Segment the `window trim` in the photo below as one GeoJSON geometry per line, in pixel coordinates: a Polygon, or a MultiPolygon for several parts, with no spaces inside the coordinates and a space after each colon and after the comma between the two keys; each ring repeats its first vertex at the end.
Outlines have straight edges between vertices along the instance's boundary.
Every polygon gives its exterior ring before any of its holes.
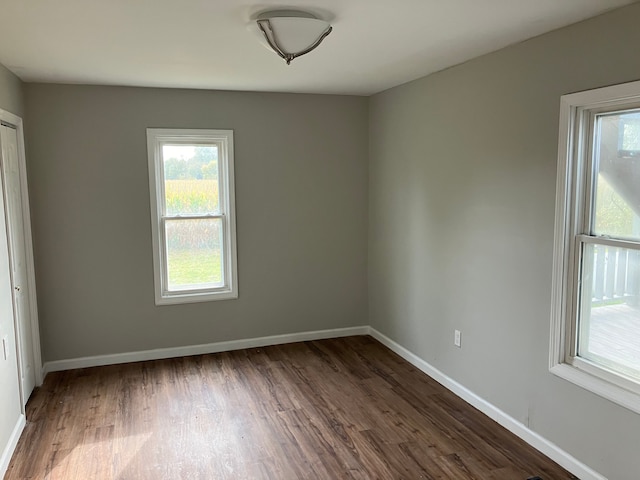
{"type": "Polygon", "coordinates": [[[235,199],[233,130],[147,128],[147,142],[152,232],[155,304],[164,305],[212,301],[238,298],[238,293],[235,199]],[[170,291],[167,287],[168,282],[167,255],[164,224],[167,216],[164,211],[164,170],[162,165],[161,146],[167,143],[190,143],[217,144],[219,149],[218,172],[220,203],[220,214],[195,215],[196,218],[222,218],[222,257],[224,282],[223,287],[170,291]]]}
{"type": "MultiPolygon", "coordinates": [[[[640,106],[640,81],[565,95],[561,97],[560,112],[553,267],[549,369],[554,374],[635,412],[640,414],[640,383],[630,380],[602,366],[575,355],[575,343],[577,315],[577,285],[580,272],[580,246],[584,239],[579,238],[586,216],[590,213],[587,204],[593,194],[593,187],[589,188],[586,181],[593,182],[591,155],[595,140],[586,146],[587,141],[594,138],[592,132],[585,134],[587,128],[591,129],[593,124],[591,120],[595,114],[640,106]]],[[[607,243],[607,239],[598,237],[598,243],[607,243]]],[[[616,246],[626,242],[615,240],[616,246]]]]}

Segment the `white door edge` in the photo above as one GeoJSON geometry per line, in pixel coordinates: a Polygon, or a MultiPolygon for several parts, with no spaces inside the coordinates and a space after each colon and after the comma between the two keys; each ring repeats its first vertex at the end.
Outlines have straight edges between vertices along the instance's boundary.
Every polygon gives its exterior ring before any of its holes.
{"type": "MultiPolygon", "coordinates": [[[[17,133],[18,147],[18,164],[20,179],[21,200],[24,223],[25,260],[27,269],[27,280],[29,284],[28,293],[28,301],[30,314],[34,372],[36,386],[42,385],[43,380],[42,359],[38,317],[33,245],[27,176],[23,122],[20,117],[10,112],[0,109],[0,121],[5,123],[15,128],[17,133]]],[[[23,398],[21,403],[26,404],[27,399],[23,398]]]]}

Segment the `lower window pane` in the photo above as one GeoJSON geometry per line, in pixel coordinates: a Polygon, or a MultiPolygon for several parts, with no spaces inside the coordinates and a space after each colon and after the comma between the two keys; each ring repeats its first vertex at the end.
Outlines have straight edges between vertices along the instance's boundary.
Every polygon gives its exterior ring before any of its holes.
{"type": "Polygon", "coordinates": [[[623,248],[592,244],[584,244],[580,309],[578,324],[578,356],[633,378],[640,379],[640,251],[623,248]]]}
{"type": "Polygon", "coordinates": [[[221,257],[222,219],[217,218],[213,219],[165,219],[165,229],[167,246],[168,290],[173,291],[220,287],[224,285],[222,258],[221,257]]]}

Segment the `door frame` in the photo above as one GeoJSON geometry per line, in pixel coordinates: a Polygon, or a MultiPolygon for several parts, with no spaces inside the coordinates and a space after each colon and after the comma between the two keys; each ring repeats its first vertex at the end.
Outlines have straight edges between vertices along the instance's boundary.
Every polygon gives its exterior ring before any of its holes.
{"type": "MultiPolygon", "coordinates": [[[[10,125],[16,129],[18,144],[18,160],[20,179],[21,203],[23,219],[26,262],[27,271],[29,311],[30,315],[34,370],[36,387],[42,385],[43,379],[43,373],[37,303],[33,246],[29,198],[27,177],[23,122],[20,117],[10,112],[0,109],[0,121],[10,125]]],[[[19,328],[17,316],[14,320],[15,328],[19,328]]],[[[22,398],[23,409],[26,402],[27,398],[22,398]]],[[[8,229],[13,228],[7,220],[8,229]]],[[[21,396],[25,397],[21,386],[21,396]]],[[[19,361],[20,368],[22,368],[21,361],[19,361]]],[[[21,349],[21,344],[16,346],[21,349]]],[[[10,251],[10,259],[13,253],[10,251]]]]}

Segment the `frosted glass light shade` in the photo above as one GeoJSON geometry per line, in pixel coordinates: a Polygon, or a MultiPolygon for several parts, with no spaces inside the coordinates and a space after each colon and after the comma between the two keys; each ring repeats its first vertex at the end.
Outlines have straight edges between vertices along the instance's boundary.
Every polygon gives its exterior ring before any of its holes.
{"type": "Polygon", "coordinates": [[[257,24],[264,35],[270,47],[289,64],[294,59],[315,49],[332,30],[331,24],[305,12],[289,11],[274,11],[260,15],[257,20],[257,24]]]}

